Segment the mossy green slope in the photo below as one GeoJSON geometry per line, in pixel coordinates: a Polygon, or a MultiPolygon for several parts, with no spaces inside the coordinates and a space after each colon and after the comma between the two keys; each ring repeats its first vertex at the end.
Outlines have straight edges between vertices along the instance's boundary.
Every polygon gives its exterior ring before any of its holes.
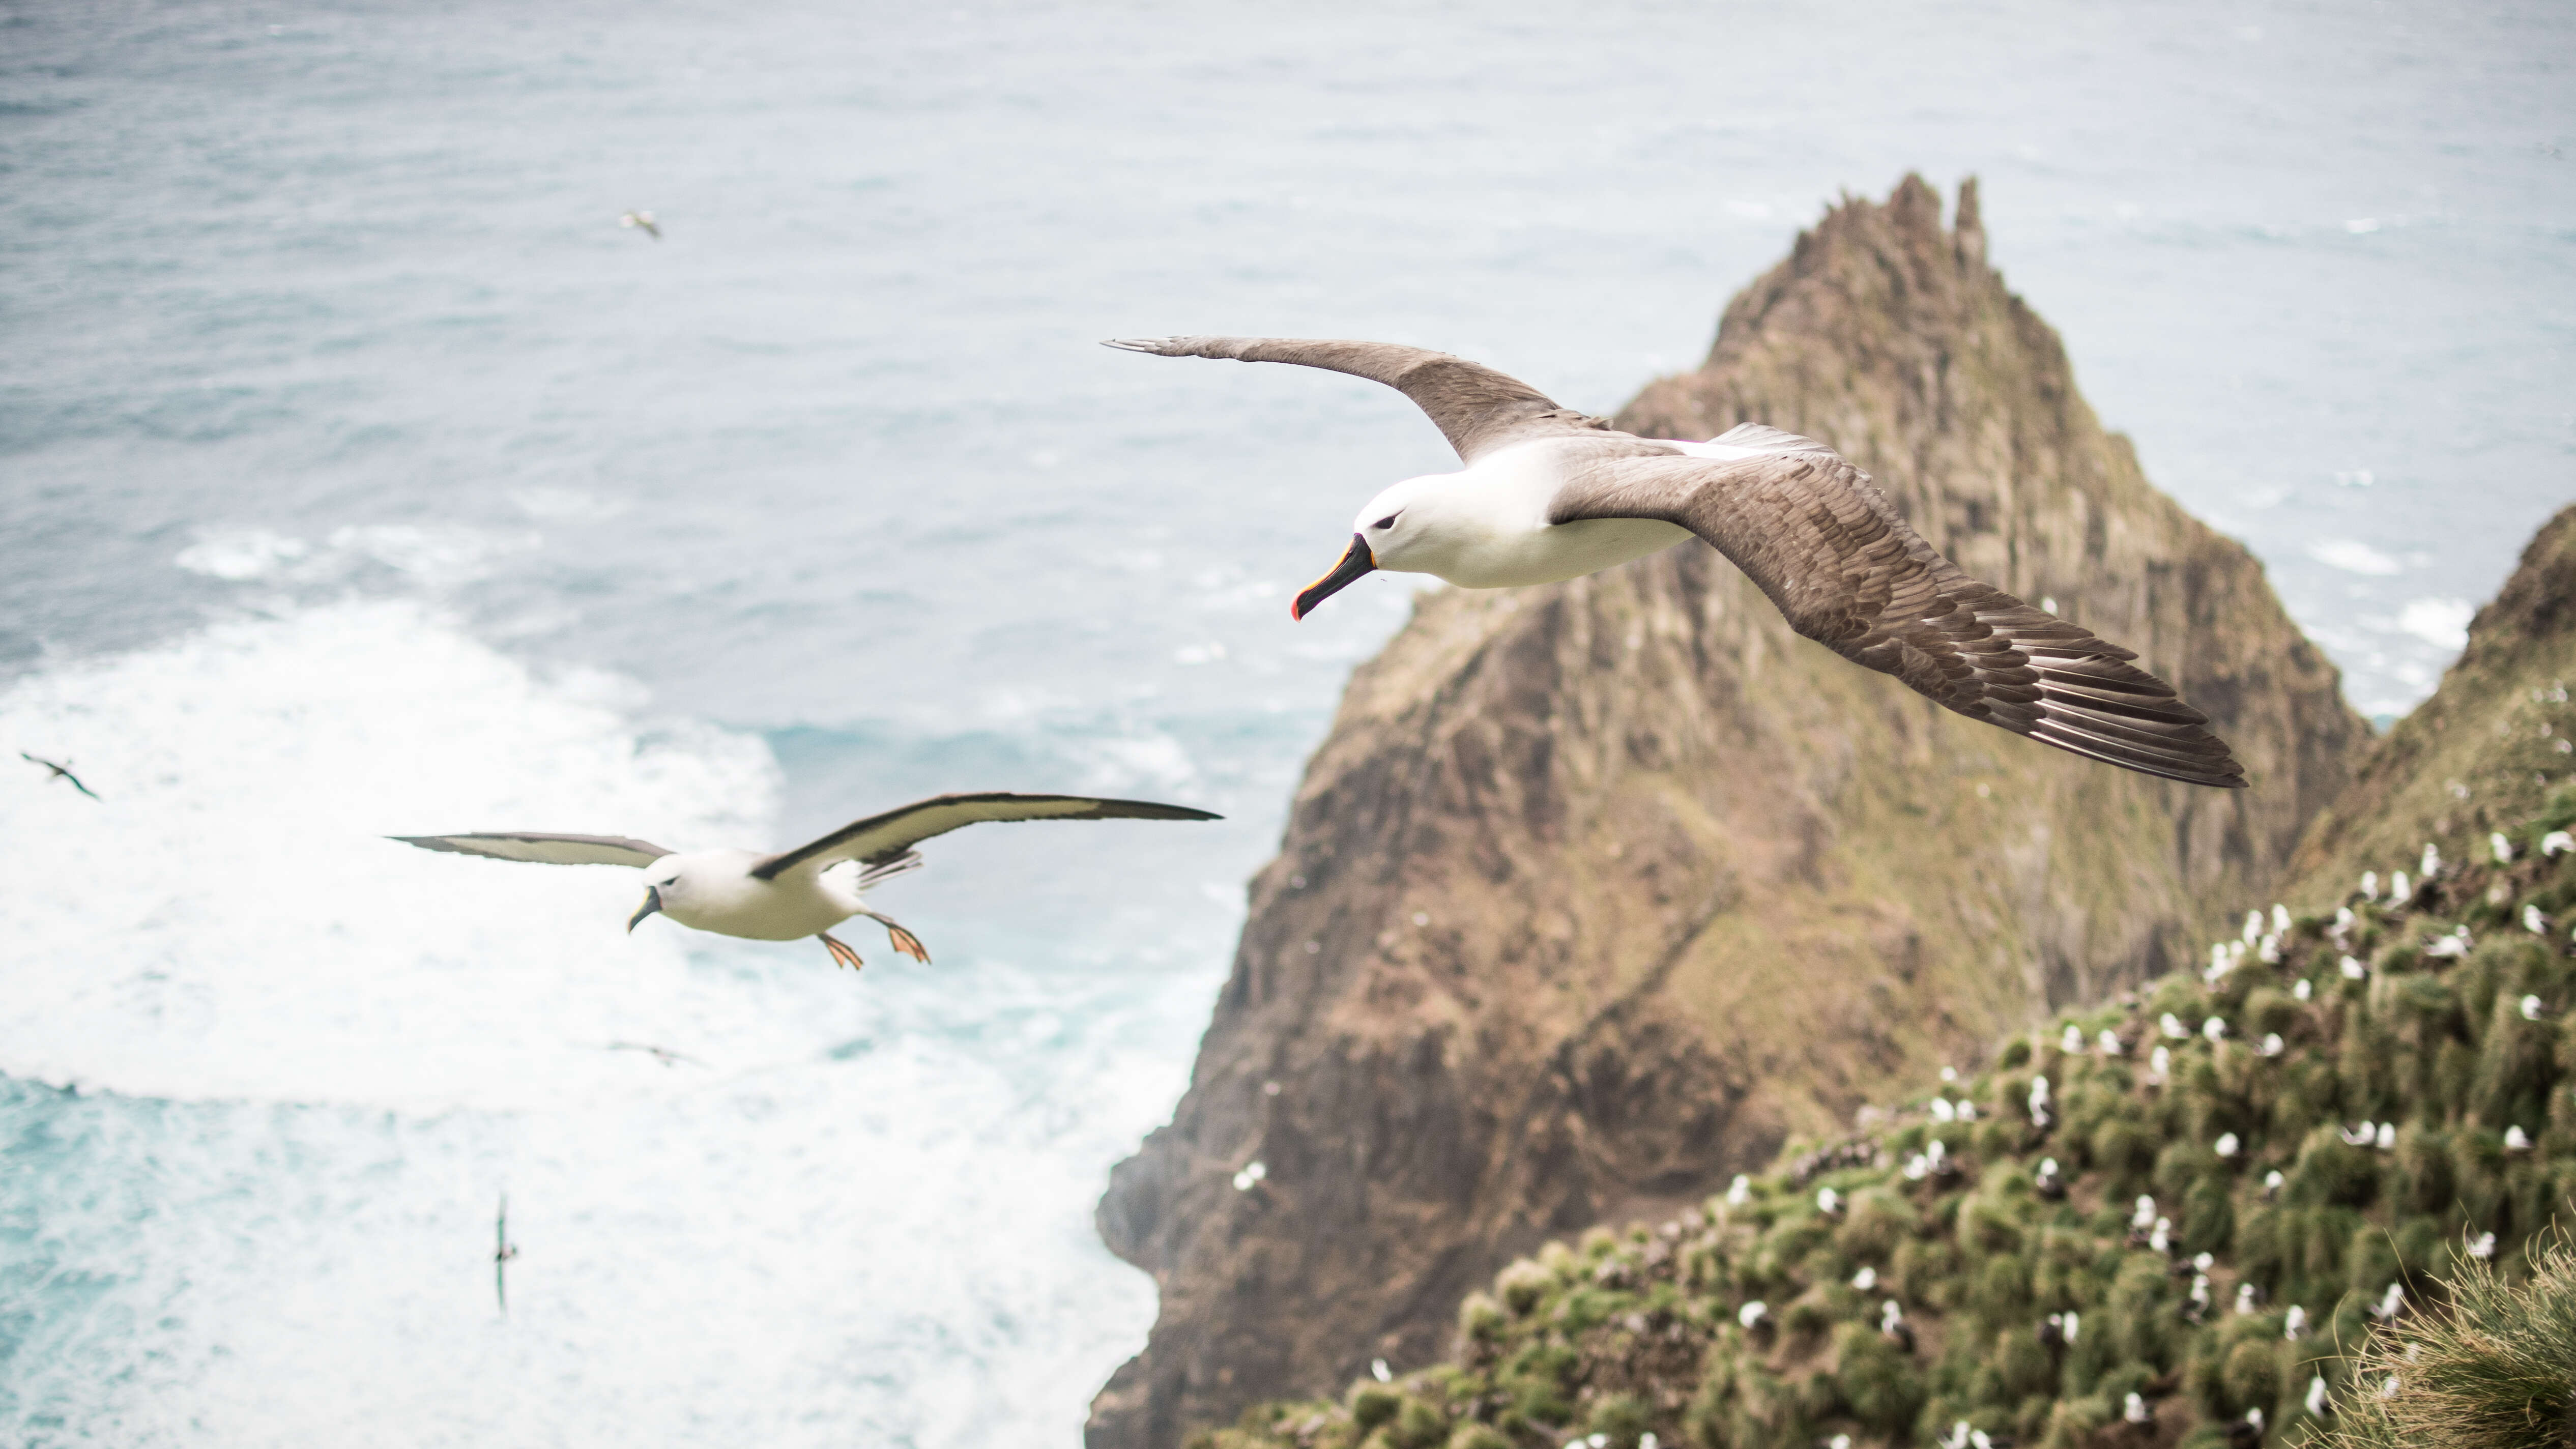
{"type": "Polygon", "coordinates": [[[1512,1265],[1462,1307],[1453,1361],[1359,1384],[1340,1402],[1266,1404],[1192,1441],[1205,1449],[1501,1449],[1511,1446],[1783,1446],[2016,1442],[2024,1445],[2300,1443],[2312,1402],[2359,1405],[2351,1362],[2379,1308],[2424,1312],[2444,1295],[2442,1272],[2476,1244],[2507,1282],[2525,1274],[2528,1247],[2576,1197],[2576,958],[2576,852],[2550,835],[2576,823],[2576,785],[2510,833],[2513,860],[2448,861],[2402,905],[2353,897],[2330,916],[2266,911],[2208,964],[2002,1045],[1991,1069],[1880,1114],[1862,1138],[1791,1147],[1771,1172],[1660,1224],[1596,1230],[1512,1265]]]}

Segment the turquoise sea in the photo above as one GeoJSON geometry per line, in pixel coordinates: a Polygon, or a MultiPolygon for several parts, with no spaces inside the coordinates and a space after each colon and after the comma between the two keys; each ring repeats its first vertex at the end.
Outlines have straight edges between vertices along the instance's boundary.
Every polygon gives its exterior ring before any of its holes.
{"type": "Polygon", "coordinates": [[[2368,712],[2397,714],[2427,692],[2530,530],[2576,490],[2576,13],[2555,5],[1060,5],[0,2],[0,1404],[9,1445],[1071,1445],[1096,1385],[1144,1338],[1153,1287],[1099,1248],[1088,1217],[1107,1170],[1177,1098],[1258,866],[1346,673],[1404,618],[1410,585],[1380,576],[1295,625],[1285,607],[1383,482],[1449,466],[1437,435],[1394,394],[1347,378],[1115,354],[1100,337],[1203,331],[1378,337],[1469,353],[1596,411],[1705,352],[1719,307],[1838,195],[1980,175],[1994,259],[2068,341],[2088,397],[2168,491],[2255,550],[2368,712]],[[821,950],[622,928],[633,877],[425,856],[377,836],[500,827],[626,832],[675,844],[785,844],[915,795],[962,787],[1105,791],[1208,805],[1222,825],[1039,825],[953,836],[877,901],[930,942],[927,968],[858,933],[865,974],[834,973],[821,950]],[[505,1321],[490,1281],[492,1214],[506,1190],[517,1244],[505,1321]],[[49,782],[18,751],[69,758],[102,801],[49,782]]]}

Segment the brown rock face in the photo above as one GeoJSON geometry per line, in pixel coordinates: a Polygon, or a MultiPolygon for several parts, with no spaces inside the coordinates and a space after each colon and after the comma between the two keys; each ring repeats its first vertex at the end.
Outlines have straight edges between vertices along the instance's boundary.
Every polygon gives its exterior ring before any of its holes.
{"type": "Polygon", "coordinates": [[[2341,900],[2363,871],[2416,871],[2424,843],[2436,842],[2450,860],[2488,859],[2487,832],[2515,828],[2536,814],[2576,768],[2576,710],[2568,693],[2576,684],[2576,505],[2542,526],[2499,595],[2471,620],[2467,645],[2433,696],[2403,719],[2363,762],[2352,784],[2315,822],[2293,862],[2297,884],[2288,893],[2307,903],[2341,900]]]}
{"type": "Polygon", "coordinates": [[[2077,395],[2061,344],[1987,266],[1971,186],[1949,231],[1936,193],[1909,177],[1886,202],[1842,205],[1729,307],[1705,367],[1649,386],[1617,422],[1643,435],[1704,438],[1749,419],[1820,437],[1869,469],[1928,539],[1972,572],[2129,646],[2211,717],[2253,779],[2246,792],[2194,789],[2087,763],[1961,718],[1792,634],[1765,599],[1712,550],[1694,544],[1563,586],[1429,595],[1381,656],[1358,671],[1297,795],[1281,855],[1258,876],[1237,960],[1175,1119],[1116,1171],[1098,1216],[1107,1243],[1158,1280],[1161,1321],[1093,1406],[1094,1449],[1161,1449],[1261,1398],[1341,1381],[1379,1353],[1401,1368],[1435,1352],[1461,1294],[1545,1237],[1664,1209],[1770,1157],[1790,1131],[1829,1131],[1893,1073],[1968,1053],[2067,999],[2088,998],[2194,955],[2219,910],[2275,883],[2306,821],[2341,788],[2367,727],[2340,702],[2335,672],[2288,621],[2251,557],[2158,494],[2077,395]],[[1231,1175],[1257,1160],[1267,1175],[1239,1192],[1231,1175]]]}

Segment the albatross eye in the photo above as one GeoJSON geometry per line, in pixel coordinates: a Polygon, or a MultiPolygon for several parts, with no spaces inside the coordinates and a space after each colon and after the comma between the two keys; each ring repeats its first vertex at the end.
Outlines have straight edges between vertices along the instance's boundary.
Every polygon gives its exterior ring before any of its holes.
{"type": "Polygon", "coordinates": [[[1370,525],[1374,529],[1383,530],[1391,527],[1400,515],[1401,509],[1396,513],[1391,514],[1370,525]]]}

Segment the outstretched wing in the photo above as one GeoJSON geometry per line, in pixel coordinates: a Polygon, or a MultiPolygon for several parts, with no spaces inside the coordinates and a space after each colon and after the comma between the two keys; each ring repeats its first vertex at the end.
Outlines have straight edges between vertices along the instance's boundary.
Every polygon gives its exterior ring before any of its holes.
{"type": "Polygon", "coordinates": [[[523,862],[565,864],[602,864],[642,867],[672,852],[664,847],[631,838],[536,832],[493,832],[423,837],[386,837],[426,849],[523,862]]]}
{"type": "Polygon", "coordinates": [[[1455,356],[1418,348],[1362,341],[1195,336],[1110,340],[1105,346],[1154,355],[1287,363],[1335,371],[1384,383],[1401,391],[1429,416],[1464,462],[1473,463],[1480,454],[1536,437],[1598,431],[1605,422],[1564,408],[1519,380],[1455,356]]]}
{"type": "Polygon", "coordinates": [[[2069,752],[2151,775],[2207,786],[2242,788],[2247,781],[2227,747],[2169,684],[2131,663],[2136,655],[1964,573],[1911,530],[1866,473],[1819,443],[1775,430],[1739,428],[1716,442],[1759,450],[1744,457],[1619,457],[1589,463],[1567,481],[1550,512],[1552,524],[1600,518],[1649,518],[1685,526],[1726,555],[1780,608],[1794,630],[1869,668],[1893,675],[1949,709],[2069,752]]]}
{"type": "Polygon", "coordinates": [[[807,844],[761,861],[749,873],[767,880],[796,865],[854,860],[870,865],[900,857],[921,841],[976,823],[1006,821],[1119,819],[1212,820],[1222,817],[1193,808],[1148,802],[1068,796],[991,792],[937,796],[855,822],[807,844]]]}

